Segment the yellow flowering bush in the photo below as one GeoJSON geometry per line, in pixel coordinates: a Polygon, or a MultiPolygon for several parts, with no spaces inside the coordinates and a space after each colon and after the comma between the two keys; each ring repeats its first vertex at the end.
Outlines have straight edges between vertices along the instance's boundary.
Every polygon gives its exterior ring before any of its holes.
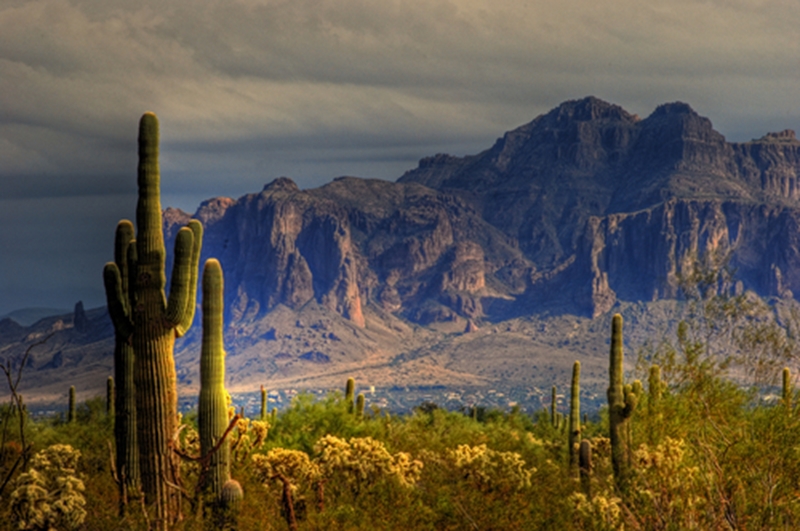
{"type": "Polygon", "coordinates": [[[362,438],[352,438],[347,441],[331,435],[326,435],[317,442],[315,449],[319,455],[316,460],[324,477],[330,477],[337,475],[343,476],[347,483],[356,488],[362,485],[372,485],[380,479],[396,479],[401,485],[412,486],[419,480],[423,465],[421,461],[412,459],[409,454],[402,452],[392,455],[381,442],[368,437],[362,438]]]}
{"type": "Polygon", "coordinates": [[[530,486],[531,475],[536,469],[528,467],[518,452],[501,452],[490,449],[484,444],[476,446],[460,445],[455,449],[448,450],[446,456],[448,462],[453,467],[465,478],[475,484],[479,489],[487,491],[497,489],[507,491],[516,491],[530,486]]]}
{"type": "Polygon", "coordinates": [[[10,497],[13,518],[19,530],[51,531],[77,529],[83,524],[87,513],[84,508],[86,503],[83,493],[85,489],[84,483],[78,476],[76,469],[81,453],[69,445],[55,444],[39,452],[33,457],[29,471],[20,475],[17,479],[10,497]]]}

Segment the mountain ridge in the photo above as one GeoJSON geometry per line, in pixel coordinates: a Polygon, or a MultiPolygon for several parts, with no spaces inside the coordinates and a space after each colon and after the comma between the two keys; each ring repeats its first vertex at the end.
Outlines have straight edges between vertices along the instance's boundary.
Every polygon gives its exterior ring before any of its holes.
{"type": "MultiPolygon", "coordinates": [[[[179,228],[194,216],[206,226],[202,259],[219,258],[225,274],[225,338],[231,387],[242,391],[271,381],[280,385],[326,383],[346,372],[368,375],[372,382],[438,382],[483,385],[498,381],[528,382],[524,367],[546,358],[553,344],[545,342],[526,355],[525,346],[537,342],[538,319],[589,319],[579,326],[606,318],[611,310],[677,298],[680,278],[690,273],[699,257],[720,256],[738,272],[738,289],[791,300],[800,290],[800,209],[797,177],[800,172],[800,144],[792,130],[768,133],[750,142],[730,143],[685,102],[663,103],[644,119],[592,96],[567,102],[504,135],[485,151],[463,157],[440,154],[424,158],[395,182],[342,176],[316,189],[302,190],[290,179],[281,177],[238,199],[219,197],[203,201],[193,215],[170,207],[162,213],[168,250],[179,228]],[[504,330],[527,329],[525,340],[500,341],[504,330]],[[457,342],[459,355],[435,356],[457,342]],[[506,345],[490,355],[481,351],[488,345],[506,345]],[[493,362],[511,364],[506,372],[491,368],[493,362]]],[[[194,325],[176,352],[180,384],[187,392],[196,386],[199,327],[194,325]]],[[[42,379],[51,359],[32,365],[42,379]]],[[[102,317],[88,319],[101,328],[102,317]]]]}

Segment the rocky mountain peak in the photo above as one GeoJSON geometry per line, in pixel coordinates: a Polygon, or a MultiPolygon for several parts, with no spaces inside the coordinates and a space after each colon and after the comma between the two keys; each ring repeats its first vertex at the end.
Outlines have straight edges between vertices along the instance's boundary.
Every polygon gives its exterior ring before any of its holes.
{"type": "Polygon", "coordinates": [[[684,114],[693,115],[698,115],[688,103],[677,101],[675,102],[665,103],[658,106],[651,115],[651,117],[655,117],[673,115],[680,115],[684,114]]]}
{"type": "Polygon", "coordinates": [[[779,132],[772,132],[768,133],[758,140],[758,142],[790,143],[798,143],[795,131],[791,129],[786,129],[779,132]]]}
{"type": "Polygon", "coordinates": [[[546,118],[560,122],[588,121],[605,120],[615,120],[635,122],[638,118],[617,105],[609,103],[593,96],[589,96],[581,99],[568,101],[563,103],[548,113],[546,118]]]}
{"type": "Polygon", "coordinates": [[[281,191],[292,192],[296,192],[300,191],[298,185],[291,179],[287,177],[279,177],[264,186],[262,192],[274,192],[281,191]]]}

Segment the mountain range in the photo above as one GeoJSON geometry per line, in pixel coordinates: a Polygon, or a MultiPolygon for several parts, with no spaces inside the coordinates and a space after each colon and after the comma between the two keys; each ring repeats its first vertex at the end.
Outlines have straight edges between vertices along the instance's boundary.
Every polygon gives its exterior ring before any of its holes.
{"type": "MultiPolygon", "coordinates": [[[[800,143],[791,130],[767,134],[750,142],[730,143],[686,103],[665,103],[644,119],[594,97],[568,102],[505,134],[483,153],[462,157],[439,154],[423,159],[395,182],[342,176],[317,189],[302,190],[288,178],[275,179],[260,191],[236,199],[220,197],[204,201],[193,215],[170,207],[163,214],[168,250],[178,229],[194,216],[205,226],[202,258],[219,258],[225,273],[226,341],[230,389],[253,390],[263,383],[271,388],[339,385],[351,374],[367,385],[437,384],[463,386],[533,385],[549,387],[547,381],[565,374],[573,359],[581,359],[600,378],[604,370],[606,324],[611,309],[627,311],[640,326],[630,337],[642,339],[662,329],[676,310],[681,281],[704,256],[736,271],[737,289],[790,300],[800,289],[799,187],[800,143]]],[[[84,331],[55,347],[56,338],[72,329],[68,317],[41,321],[29,328],[0,321],[0,350],[21,353],[26,339],[61,321],[62,330],[34,356],[28,375],[32,394],[53,395],[72,365],[85,377],[89,357],[100,370],[109,368],[113,339],[103,311],[85,312],[84,331]]],[[[175,354],[183,392],[196,392],[200,336],[199,319],[175,354]]],[[[102,389],[109,369],[85,390],[102,389]]]]}

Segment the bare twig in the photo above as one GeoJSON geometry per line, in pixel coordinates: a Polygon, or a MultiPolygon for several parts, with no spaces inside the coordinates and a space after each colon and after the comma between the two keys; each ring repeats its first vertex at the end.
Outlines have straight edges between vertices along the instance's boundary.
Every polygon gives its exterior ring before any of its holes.
{"type": "MultiPolygon", "coordinates": [[[[19,434],[22,451],[20,456],[5,476],[0,486],[0,496],[21,462],[24,469],[27,465],[33,444],[27,444],[25,437],[25,409],[22,397],[17,390],[22,377],[23,370],[33,349],[47,342],[55,333],[55,330],[38,341],[28,346],[15,371],[13,358],[6,358],[0,365],[0,370],[5,375],[11,394],[11,402],[9,412],[15,407],[19,421],[19,434]]],[[[4,421],[2,443],[4,449],[7,436],[8,422],[8,416],[4,421]]]]}

